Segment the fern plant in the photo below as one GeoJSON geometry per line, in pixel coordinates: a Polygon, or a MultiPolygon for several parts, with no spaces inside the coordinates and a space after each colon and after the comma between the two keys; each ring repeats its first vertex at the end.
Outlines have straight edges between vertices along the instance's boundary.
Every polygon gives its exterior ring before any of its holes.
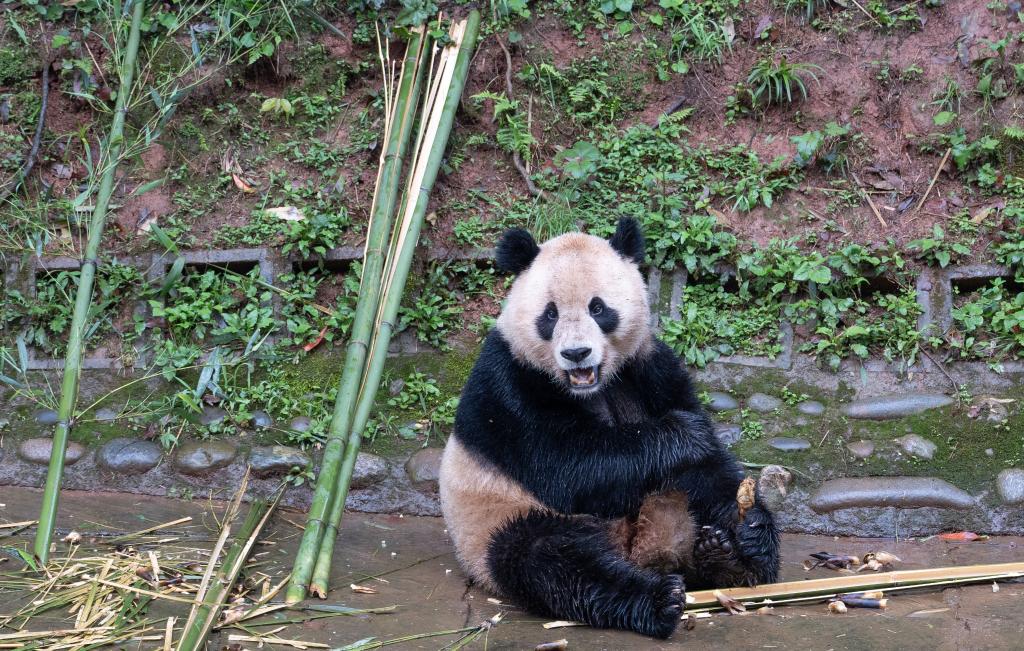
{"type": "Polygon", "coordinates": [[[531,147],[537,143],[528,126],[526,118],[519,111],[520,103],[516,100],[509,99],[504,93],[482,92],[472,96],[476,102],[481,103],[485,100],[494,101],[493,118],[498,125],[496,136],[497,144],[504,150],[510,153],[518,153],[525,159],[529,158],[531,147]]]}
{"type": "Polygon", "coordinates": [[[806,101],[808,94],[803,75],[807,75],[817,82],[815,70],[822,71],[821,67],[814,64],[790,63],[783,56],[776,62],[773,57],[769,56],[758,61],[749,73],[746,83],[752,104],[756,106],[789,104],[794,101],[794,95],[796,91],[806,101]]]}

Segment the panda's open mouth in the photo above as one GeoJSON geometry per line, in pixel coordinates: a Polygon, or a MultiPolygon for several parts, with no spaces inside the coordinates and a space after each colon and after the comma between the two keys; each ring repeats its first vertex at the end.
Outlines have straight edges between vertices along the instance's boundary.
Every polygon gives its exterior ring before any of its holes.
{"type": "Polygon", "coordinates": [[[570,387],[574,389],[587,389],[595,387],[600,381],[600,365],[596,366],[576,368],[566,371],[570,387]]]}

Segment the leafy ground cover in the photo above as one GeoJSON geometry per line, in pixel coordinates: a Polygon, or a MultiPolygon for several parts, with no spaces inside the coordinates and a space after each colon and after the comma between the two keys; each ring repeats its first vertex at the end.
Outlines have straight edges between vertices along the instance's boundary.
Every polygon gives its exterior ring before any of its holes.
{"type": "MultiPolygon", "coordinates": [[[[943,360],[983,360],[995,368],[1024,354],[1024,194],[1019,159],[1024,153],[1021,95],[1024,73],[1019,15],[1007,3],[964,0],[854,3],[782,0],[636,1],[497,0],[492,3],[423,241],[435,250],[486,248],[508,225],[527,226],[542,238],[578,228],[606,236],[619,215],[636,216],[646,227],[651,267],[689,274],[678,318],[662,318],[663,337],[694,366],[735,354],[773,357],[781,351],[781,321],[792,323],[798,350],[814,355],[825,369],[876,356],[907,366],[926,353],[943,360]],[[950,330],[919,332],[913,288],[922,269],[979,262],[1007,265],[1009,276],[958,292],[950,330]]],[[[280,419],[309,416],[314,427],[286,435],[303,444],[316,444],[331,406],[331,384],[307,386],[294,370],[320,358],[335,359],[350,327],[359,269],[330,264],[323,255],[339,245],[361,246],[374,183],[384,106],[375,24],[397,45],[403,29],[444,12],[459,15],[463,4],[425,1],[310,3],[303,9],[251,0],[216,0],[185,9],[159,5],[148,16],[147,39],[189,24],[172,46],[149,53],[151,96],[137,106],[129,137],[142,142],[157,117],[162,130],[125,166],[105,258],[263,245],[296,263],[268,284],[255,270],[174,267],[158,282],[110,264],[101,279],[89,343],[176,387],[135,417],[172,445],[183,433],[213,434],[195,418],[209,402],[224,407],[241,428],[261,409],[280,419]],[[217,68],[208,56],[210,77],[171,104],[171,86],[196,50],[214,42],[220,56],[235,56],[236,64],[217,68]],[[137,300],[150,306],[146,317],[131,309],[137,300]],[[210,26],[240,25],[222,34],[210,26]]],[[[5,273],[37,254],[78,256],[98,162],[94,158],[97,127],[113,105],[107,16],[100,3],[23,1],[6,4],[0,32],[0,184],[16,180],[40,114],[40,70],[51,61],[51,90],[37,164],[28,178],[3,196],[0,245],[5,273]]],[[[422,260],[413,276],[398,324],[432,347],[470,352],[493,321],[506,285],[486,263],[422,260]]],[[[32,293],[9,283],[0,296],[0,375],[20,383],[28,348],[59,354],[76,271],[40,277],[32,293]]],[[[412,367],[389,377],[406,385],[394,395],[386,393],[368,434],[425,437],[450,418],[457,383],[412,367]]]]}

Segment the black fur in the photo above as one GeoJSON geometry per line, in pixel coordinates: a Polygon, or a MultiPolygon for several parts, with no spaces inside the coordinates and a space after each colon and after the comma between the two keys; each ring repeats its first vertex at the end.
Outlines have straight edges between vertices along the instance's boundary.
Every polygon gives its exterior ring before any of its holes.
{"type": "Polygon", "coordinates": [[[594,297],[589,305],[589,309],[591,316],[599,326],[603,333],[609,334],[617,329],[620,320],[618,311],[605,304],[603,300],[599,297],[594,297]]]}
{"type": "MultiPolygon", "coordinates": [[[[737,529],[736,492],[744,473],[741,466],[721,445],[677,356],[664,343],[656,342],[651,353],[630,361],[594,396],[576,397],[545,373],[516,361],[501,333],[490,332],[464,389],[456,417],[456,436],[469,450],[501,469],[553,510],[566,515],[583,515],[600,520],[635,515],[645,496],[663,489],[677,489],[686,492],[697,526],[711,526],[727,544],[734,557],[709,565],[709,572],[686,578],[689,587],[775,581],[778,570],[778,537],[770,513],[758,504],[748,513],[744,524],[737,529]]],[[[649,600],[657,581],[613,553],[607,534],[563,518],[537,515],[510,524],[492,540],[489,562],[497,586],[527,606],[561,618],[577,618],[597,626],[620,626],[652,634],[650,622],[657,619],[649,600]]]]}
{"type": "Polygon", "coordinates": [[[531,234],[524,229],[514,228],[506,231],[498,243],[495,254],[497,267],[500,271],[516,275],[527,269],[539,253],[539,247],[531,234]]]}
{"type": "Polygon", "coordinates": [[[555,618],[565,618],[602,628],[623,628],[665,639],[675,630],[681,615],[685,598],[682,578],[677,575],[663,575],[639,568],[626,561],[611,545],[605,524],[595,518],[575,518],[533,511],[509,522],[493,536],[489,550],[488,563],[492,577],[505,594],[532,612],[555,618]]]}
{"type": "Polygon", "coordinates": [[[644,264],[645,254],[645,240],[640,226],[634,218],[623,217],[618,221],[616,231],[609,241],[611,245],[616,251],[640,265],[644,264]]]}
{"type": "Polygon", "coordinates": [[[554,302],[549,302],[546,306],[544,312],[536,318],[535,323],[539,336],[546,341],[552,340],[554,330],[558,320],[558,313],[557,308],[554,302]]]}

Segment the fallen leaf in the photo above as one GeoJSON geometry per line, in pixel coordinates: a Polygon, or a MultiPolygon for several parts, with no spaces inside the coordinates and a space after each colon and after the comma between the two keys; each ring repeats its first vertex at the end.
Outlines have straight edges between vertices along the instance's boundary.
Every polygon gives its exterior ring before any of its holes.
{"type": "Polygon", "coordinates": [[[988,216],[992,211],[993,209],[990,205],[977,212],[971,219],[971,223],[975,225],[980,225],[988,216]]]}
{"type": "Polygon", "coordinates": [[[535,651],[563,651],[568,649],[568,640],[563,638],[555,641],[539,644],[535,647],[535,651]]]}
{"type": "Polygon", "coordinates": [[[318,346],[324,341],[326,332],[327,332],[328,328],[326,325],[318,334],[317,338],[303,346],[304,352],[309,352],[318,346]]]}
{"type": "Polygon", "coordinates": [[[721,31],[727,43],[731,45],[735,38],[735,27],[733,19],[730,17],[726,17],[721,24],[721,31]]]}
{"type": "Polygon", "coordinates": [[[264,212],[276,217],[285,221],[300,221],[305,219],[305,217],[301,210],[293,206],[284,206],[282,207],[278,207],[265,209],[264,212]]]}
{"type": "Polygon", "coordinates": [[[773,21],[771,15],[763,15],[760,19],[754,31],[753,38],[756,40],[761,38],[763,34],[773,26],[773,21]]]}
{"type": "Polygon", "coordinates": [[[239,174],[233,172],[231,175],[234,183],[236,187],[240,190],[245,193],[255,193],[256,189],[251,185],[244,180],[239,174]]]}
{"type": "Polygon", "coordinates": [[[960,532],[939,534],[937,537],[942,540],[956,542],[969,542],[987,539],[989,537],[979,535],[973,532],[965,531],[960,532]]]}
{"type": "Polygon", "coordinates": [[[376,589],[366,586],[355,584],[350,584],[350,588],[353,592],[361,594],[377,594],[378,592],[376,589]]]}
{"type": "Polygon", "coordinates": [[[902,201],[897,207],[897,212],[902,213],[909,209],[915,202],[917,198],[916,195],[911,195],[902,201]]]}
{"type": "Polygon", "coordinates": [[[158,213],[144,209],[142,214],[140,214],[140,218],[138,224],[138,231],[143,232],[150,232],[155,224],[156,226],[158,219],[158,213]]]}
{"type": "Polygon", "coordinates": [[[720,590],[716,589],[713,594],[723,608],[731,614],[740,614],[746,612],[746,607],[739,601],[725,594],[720,590]]]}

